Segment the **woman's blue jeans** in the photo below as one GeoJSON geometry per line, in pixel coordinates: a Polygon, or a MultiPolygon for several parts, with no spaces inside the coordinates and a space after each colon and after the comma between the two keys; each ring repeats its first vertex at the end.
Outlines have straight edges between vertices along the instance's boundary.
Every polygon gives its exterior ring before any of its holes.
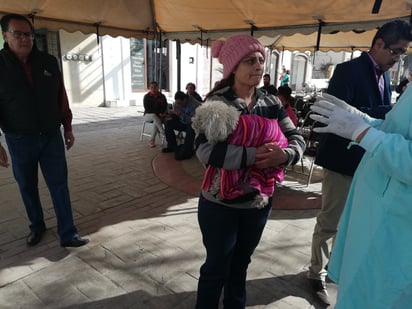
{"type": "Polygon", "coordinates": [[[13,173],[19,187],[22,198],[30,223],[30,228],[32,232],[42,231],[46,229],[43,212],[38,189],[38,166],[40,166],[43,176],[50,192],[57,219],[58,231],[61,242],[65,242],[70,240],[74,237],[78,236],[77,231],[74,225],[67,179],[68,175],[65,154],[65,148],[62,136],[60,130],[56,130],[46,134],[20,134],[6,133],[5,135],[12,163],[13,173]]]}
{"type": "Polygon", "coordinates": [[[224,206],[211,202],[200,196],[199,200],[198,215],[198,219],[207,256],[205,263],[201,266],[198,287],[196,309],[213,309],[218,308],[219,301],[221,293],[224,288],[224,296],[223,303],[225,309],[245,308],[246,300],[246,278],[248,266],[251,260],[251,256],[259,242],[264,228],[270,213],[272,200],[270,199],[268,205],[261,209],[238,209],[224,206]]]}

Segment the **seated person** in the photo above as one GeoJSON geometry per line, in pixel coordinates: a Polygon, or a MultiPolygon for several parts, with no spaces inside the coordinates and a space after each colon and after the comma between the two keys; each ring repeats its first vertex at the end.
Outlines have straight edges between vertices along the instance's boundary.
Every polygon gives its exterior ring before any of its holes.
{"type": "Polygon", "coordinates": [[[269,94],[275,95],[277,94],[277,90],[275,86],[270,84],[271,79],[269,73],[268,75],[267,73],[263,75],[263,83],[264,85],[259,89],[264,90],[269,94]]]}
{"type": "Polygon", "coordinates": [[[186,86],[186,94],[193,97],[199,102],[203,102],[203,100],[199,94],[199,93],[196,92],[196,87],[194,83],[188,83],[186,86]]]}
{"type": "Polygon", "coordinates": [[[153,122],[153,127],[150,138],[149,143],[150,147],[156,147],[155,140],[157,133],[164,135],[164,131],[163,124],[165,117],[167,113],[167,99],[159,90],[158,84],[155,80],[150,83],[150,91],[144,95],[143,101],[144,109],[144,118],[146,122],[153,122]]]}
{"type": "Polygon", "coordinates": [[[192,120],[190,119],[194,116],[196,108],[201,104],[197,100],[181,91],[177,91],[174,97],[175,101],[173,105],[173,109],[169,111],[169,116],[165,123],[165,135],[167,143],[167,147],[162,149],[162,152],[175,152],[175,160],[181,160],[188,159],[192,157],[194,153],[194,145],[195,133],[191,126],[192,120]],[[179,148],[177,145],[175,130],[186,132],[183,145],[179,148]]]}
{"type": "Polygon", "coordinates": [[[292,107],[293,97],[291,96],[292,90],[290,87],[286,86],[279,86],[277,96],[282,103],[283,106],[289,117],[292,121],[295,126],[299,125],[298,124],[298,119],[296,114],[292,107]]]}
{"type": "MultiPolygon", "coordinates": [[[[209,144],[214,144],[225,141],[229,144],[247,147],[258,147],[268,143],[276,143],[283,148],[287,146],[288,142],[278,124],[276,119],[268,119],[255,114],[247,114],[241,115],[239,111],[223,102],[215,101],[209,101],[198,108],[192,122],[192,126],[197,135],[204,134],[209,144]]],[[[239,202],[241,198],[253,199],[255,207],[260,208],[267,204],[268,200],[273,194],[275,186],[275,182],[282,182],[284,178],[284,169],[271,167],[262,169],[256,168],[254,164],[238,170],[228,170],[211,166],[207,167],[202,184],[202,189],[212,193],[219,199],[227,203],[235,203],[239,202]],[[250,186],[253,190],[246,192],[245,188],[250,186]]]]}

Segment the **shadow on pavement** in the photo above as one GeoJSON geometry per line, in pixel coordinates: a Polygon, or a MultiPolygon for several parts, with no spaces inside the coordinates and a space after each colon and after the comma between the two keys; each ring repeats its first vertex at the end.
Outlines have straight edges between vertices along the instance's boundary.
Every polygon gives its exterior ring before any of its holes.
{"type": "MultiPolygon", "coordinates": [[[[261,279],[247,280],[248,301],[246,307],[262,306],[263,307],[273,305],[278,308],[281,308],[281,301],[287,304],[289,298],[294,298],[294,302],[298,298],[302,299],[302,306],[311,304],[316,309],[327,308],[323,305],[318,303],[310,293],[310,287],[304,273],[294,274],[261,279]]],[[[161,296],[153,296],[144,291],[137,291],[123,295],[96,301],[64,307],[64,309],[73,309],[114,308],[134,308],[139,309],[143,308],[152,309],[185,309],[194,308],[196,300],[196,292],[185,292],[161,296]]]]}

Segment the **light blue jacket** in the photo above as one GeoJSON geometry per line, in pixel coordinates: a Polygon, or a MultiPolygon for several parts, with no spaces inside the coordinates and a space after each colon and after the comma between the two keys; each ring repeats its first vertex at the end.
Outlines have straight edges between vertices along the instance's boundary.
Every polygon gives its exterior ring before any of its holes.
{"type": "Polygon", "coordinates": [[[187,105],[183,106],[180,105],[175,103],[173,105],[173,109],[181,111],[181,114],[177,117],[179,117],[180,122],[186,125],[192,123],[191,118],[195,115],[195,111],[198,106],[202,103],[199,102],[194,98],[190,96],[187,99],[187,105]]]}
{"type": "Polygon", "coordinates": [[[367,151],[355,173],[340,223],[336,240],[329,265],[329,277],[339,285],[336,309],[355,309],[359,308],[388,309],[412,308],[412,87],[408,87],[396,105],[386,116],[386,120],[375,120],[370,123],[375,127],[369,130],[359,145],[367,151]]]}

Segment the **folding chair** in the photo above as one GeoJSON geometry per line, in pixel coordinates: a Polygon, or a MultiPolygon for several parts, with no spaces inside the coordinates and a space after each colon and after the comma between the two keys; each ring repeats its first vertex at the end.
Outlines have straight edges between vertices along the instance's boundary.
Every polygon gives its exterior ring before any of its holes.
{"type": "Polygon", "coordinates": [[[142,125],[140,137],[140,141],[142,141],[144,136],[149,137],[151,136],[151,133],[145,131],[145,130],[147,126],[147,124],[149,128],[147,129],[151,130],[151,126],[154,126],[153,121],[148,121],[144,120],[142,125]]]}
{"type": "MultiPolygon", "coordinates": [[[[140,137],[140,141],[142,141],[144,137],[151,137],[151,134],[152,126],[154,126],[154,125],[153,121],[148,121],[144,119],[143,118],[143,123],[141,129],[140,137]]],[[[162,137],[159,133],[160,140],[161,138],[161,140],[162,145],[164,141],[164,137],[162,137]]]]}

